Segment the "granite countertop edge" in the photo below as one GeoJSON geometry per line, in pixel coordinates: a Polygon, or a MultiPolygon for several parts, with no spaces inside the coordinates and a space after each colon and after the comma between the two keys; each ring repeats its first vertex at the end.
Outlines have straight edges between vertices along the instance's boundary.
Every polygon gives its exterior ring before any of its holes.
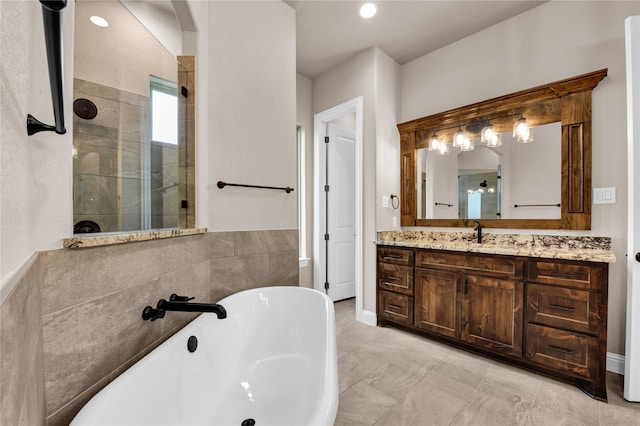
{"type": "Polygon", "coordinates": [[[607,263],[616,263],[616,256],[609,250],[597,249],[572,249],[533,247],[508,247],[496,245],[469,244],[457,244],[435,243],[396,241],[383,241],[377,240],[373,242],[377,245],[381,245],[414,248],[421,248],[473,253],[493,254],[556,259],[585,261],[607,263]]]}

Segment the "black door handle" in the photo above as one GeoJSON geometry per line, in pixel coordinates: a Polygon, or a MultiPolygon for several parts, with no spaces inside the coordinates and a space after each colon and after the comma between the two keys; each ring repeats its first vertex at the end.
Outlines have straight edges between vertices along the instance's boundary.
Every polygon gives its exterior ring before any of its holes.
{"type": "Polygon", "coordinates": [[[636,253],[635,257],[636,261],[640,262],[640,252],[636,253]]]}

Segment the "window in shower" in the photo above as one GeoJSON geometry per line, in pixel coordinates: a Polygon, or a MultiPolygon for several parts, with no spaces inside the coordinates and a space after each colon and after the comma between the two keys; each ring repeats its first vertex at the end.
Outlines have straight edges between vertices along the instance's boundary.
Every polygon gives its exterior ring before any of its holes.
{"type": "Polygon", "coordinates": [[[152,76],[150,78],[151,102],[152,140],[156,142],[170,143],[177,146],[178,140],[178,110],[177,83],[152,76]]]}

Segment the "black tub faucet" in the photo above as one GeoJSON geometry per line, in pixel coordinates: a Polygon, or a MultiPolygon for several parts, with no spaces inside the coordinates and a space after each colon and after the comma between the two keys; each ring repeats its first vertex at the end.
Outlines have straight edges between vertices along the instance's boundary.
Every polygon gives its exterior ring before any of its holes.
{"type": "Polygon", "coordinates": [[[217,304],[199,303],[192,303],[188,302],[194,297],[180,296],[172,294],[169,301],[165,299],[161,299],[158,301],[155,309],[150,306],[145,307],[142,314],[143,320],[149,320],[153,321],[165,316],[166,311],[195,312],[206,312],[215,313],[219,319],[223,319],[227,317],[226,309],[221,305],[217,304]]]}
{"type": "Polygon", "coordinates": [[[480,222],[478,221],[474,221],[477,225],[474,229],[474,231],[477,231],[477,242],[478,244],[482,244],[482,226],[480,222]]]}

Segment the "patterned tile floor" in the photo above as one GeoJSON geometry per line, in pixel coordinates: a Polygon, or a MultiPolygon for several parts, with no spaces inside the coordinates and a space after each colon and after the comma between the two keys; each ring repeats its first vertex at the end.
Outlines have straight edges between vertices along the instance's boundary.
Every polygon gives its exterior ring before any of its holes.
{"type": "Polygon", "coordinates": [[[622,376],[610,372],[607,378],[609,404],[595,401],[573,386],[424,338],[392,328],[374,327],[355,321],[355,299],[335,303],[336,316],[340,401],[335,424],[352,426],[363,425],[387,426],[466,425],[492,426],[499,425],[640,425],[640,403],[628,403],[622,396],[622,376]]]}

